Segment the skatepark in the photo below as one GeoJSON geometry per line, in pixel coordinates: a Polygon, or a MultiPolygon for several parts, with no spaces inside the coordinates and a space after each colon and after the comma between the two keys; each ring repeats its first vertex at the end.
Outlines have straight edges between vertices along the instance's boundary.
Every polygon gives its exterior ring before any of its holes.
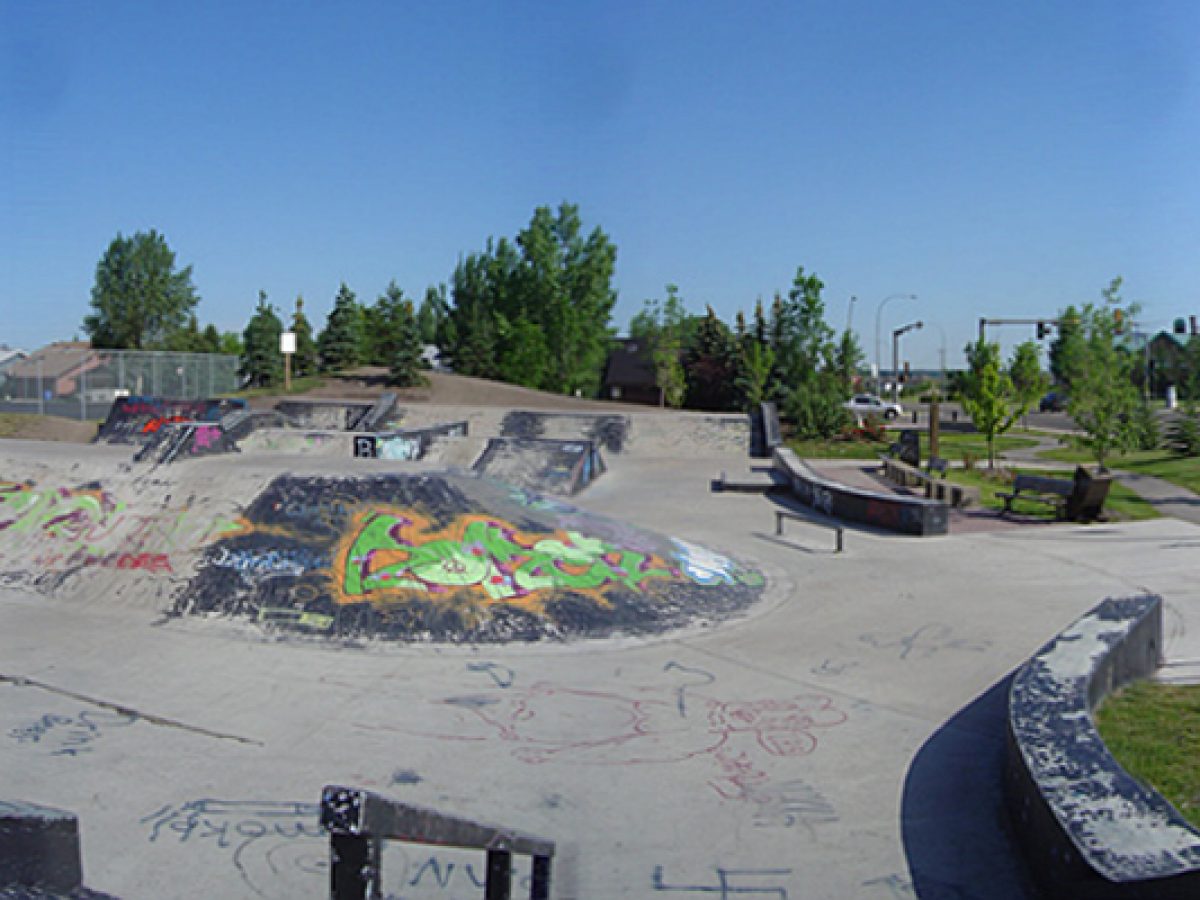
{"type": "MultiPolygon", "coordinates": [[[[826,522],[780,494],[711,490],[715,477],[761,477],[745,417],[663,412],[548,411],[403,404],[390,408],[293,411],[237,435],[165,411],[161,438],[136,444],[0,441],[5,466],[0,487],[0,797],[69,811],[77,817],[84,882],[93,897],[327,897],[330,839],[317,822],[323,786],[341,784],[469,820],[496,823],[555,842],[551,897],[1011,898],[1035,895],[1005,812],[1002,788],[1008,684],[1015,669],[1105,598],[1161,595],[1164,659],[1200,659],[1200,526],[1174,517],[1131,523],[949,526],[947,534],[921,538],[848,522],[839,553],[826,522]]],[[[482,897],[484,853],[389,841],[380,862],[384,897],[482,897]]],[[[529,895],[528,864],[513,877],[513,896],[529,895]]]]}

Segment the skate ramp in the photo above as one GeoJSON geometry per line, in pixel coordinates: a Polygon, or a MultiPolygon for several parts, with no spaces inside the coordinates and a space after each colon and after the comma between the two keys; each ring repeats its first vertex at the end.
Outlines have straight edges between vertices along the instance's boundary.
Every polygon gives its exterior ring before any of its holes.
{"type": "Polygon", "coordinates": [[[347,477],[336,475],[279,474],[279,467],[242,457],[200,458],[187,466],[114,468],[106,458],[77,466],[68,478],[54,461],[12,460],[22,479],[0,482],[0,585],[78,603],[133,606],[157,614],[234,617],[250,629],[333,638],[499,642],[579,635],[646,634],[734,615],[760,598],[766,581],[758,571],[687,541],[647,531],[519,488],[446,471],[347,477]]]}
{"type": "Polygon", "coordinates": [[[748,605],[762,594],[763,576],[731,560],[680,540],[663,537],[505,486],[446,472],[351,479],[286,475],[274,479],[245,510],[238,530],[203,550],[195,575],[175,604],[175,613],[245,616],[262,625],[326,635],[467,641],[532,640],[549,636],[655,632],[702,618],[722,618],[748,605]]]}
{"type": "Polygon", "coordinates": [[[550,439],[564,441],[588,441],[612,453],[621,453],[630,429],[629,416],[620,415],[577,413],[552,413],[537,411],[515,410],[506,414],[501,424],[500,437],[529,440],[540,439],[550,439]]]}
{"type": "Polygon", "coordinates": [[[577,494],[603,473],[605,467],[597,447],[592,441],[509,438],[491,438],[473,467],[474,471],[485,477],[499,480],[524,489],[566,496],[577,494]]]}
{"type": "Polygon", "coordinates": [[[286,418],[292,426],[302,429],[317,430],[348,431],[360,430],[367,419],[378,414],[375,403],[369,402],[334,400],[286,400],[276,404],[275,409],[286,418]]]}
{"type": "Polygon", "coordinates": [[[238,452],[238,445],[225,431],[221,423],[186,422],[168,424],[157,430],[134,455],[134,462],[150,461],[159,464],[169,463],[213,455],[238,452]]]}
{"type": "Polygon", "coordinates": [[[245,402],[239,399],[207,399],[191,400],[144,396],[117,398],[98,431],[95,441],[111,443],[139,443],[150,438],[165,425],[183,422],[218,422],[227,414],[245,408],[245,402]]]}
{"type": "Polygon", "coordinates": [[[239,441],[238,446],[245,453],[251,455],[273,455],[339,457],[352,458],[355,454],[355,435],[339,430],[325,430],[294,428],[258,428],[239,441]]]}

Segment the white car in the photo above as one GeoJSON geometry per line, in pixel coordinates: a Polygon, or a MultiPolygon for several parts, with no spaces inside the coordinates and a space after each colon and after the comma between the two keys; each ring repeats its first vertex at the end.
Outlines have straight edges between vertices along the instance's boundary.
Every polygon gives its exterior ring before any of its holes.
{"type": "Polygon", "coordinates": [[[859,418],[873,416],[887,420],[892,420],[904,414],[904,409],[900,404],[887,401],[874,394],[857,394],[843,405],[859,418]]]}

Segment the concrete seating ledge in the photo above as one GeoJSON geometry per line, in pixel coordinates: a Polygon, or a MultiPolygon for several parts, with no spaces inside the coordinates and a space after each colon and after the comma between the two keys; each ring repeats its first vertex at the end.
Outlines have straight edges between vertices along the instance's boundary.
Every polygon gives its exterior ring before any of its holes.
{"type": "Polygon", "coordinates": [[[773,464],[787,481],[793,494],[804,504],[836,519],[859,522],[888,530],[922,536],[946,535],[948,530],[948,506],[944,501],[865,490],[826,479],[814,471],[789,448],[777,447],[773,455],[773,464]]]}
{"type": "Polygon", "coordinates": [[[1200,896],[1200,836],[1162,796],[1134,780],[1107,751],[1091,715],[1108,693],[1131,681],[1152,674],[1160,664],[1162,622],[1161,597],[1146,595],[1105,600],[1051,641],[1015,674],[1009,695],[1005,797],[1015,831],[1034,876],[1051,896],[1082,898],[1192,898],[1200,896]]]}

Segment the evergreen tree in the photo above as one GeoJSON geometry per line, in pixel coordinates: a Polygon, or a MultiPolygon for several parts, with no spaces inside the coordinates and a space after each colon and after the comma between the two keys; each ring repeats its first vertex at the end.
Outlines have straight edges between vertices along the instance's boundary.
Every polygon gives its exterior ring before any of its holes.
{"type": "Polygon", "coordinates": [[[354,367],[360,363],[363,338],[362,310],[354,294],[343,281],[335,299],[335,304],[327,319],[326,326],[318,340],[322,371],[338,371],[354,367]]]}
{"type": "Polygon", "coordinates": [[[720,320],[709,306],[685,355],[686,389],[686,404],[688,408],[718,411],[729,411],[737,408],[738,400],[735,383],[738,372],[737,348],[729,328],[720,320]]]}
{"type": "Polygon", "coordinates": [[[283,382],[283,362],[280,350],[280,336],[283,330],[282,324],[272,305],[267,300],[266,291],[260,291],[258,305],[243,334],[243,345],[242,360],[239,373],[251,387],[269,386],[283,382]]]}
{"type": "Polygon", "coordinates": [[[392,335],[394,343],[391,349],[390,372],[390,383],[402,387],[410,387],[423,383],[423,378],[420,371],[422,355],[422,346],[416,316],[411,301],[402,300],[392,322],[392,335]]]}
{"type": "Polygon", "coordinates": [[[364,328],[364,354],[361,361],[371,365],[392,366],[397,354],[405,342],[411,340],[411,335],[407,334],[407,317],[411,317],[405,310],[406,306],[411,307],[411,303],[405,299],[403,292],[393,280],[389,284],[384,294],[379,297],[374,305],[363,310],[364,328]]]}
{"type": "Polygon", "coordinates": [[[291,329],[295,335],[296,343],[296,351],[293,356],[292,365],[293,373],[297,378],[315,374],[318,370],[319,361],[317,344],[313,336],[312,326],[303,311],[304,300],[302,296],[297,296],[291,329]]]}
{"type": "Polygon", "coordinates": [[[216,354],[221,352],[221,340],[220,335],[215,325],[209,324],[204,330],[201,336],[201,352],[216,354]]]}
{"type": "Polygon", "coordinates": [[[1194,401],[1186,401],[1176,415],[1168,429],[1166,444],[1173,453],[1182,457],[1193,457],[1200,456],[1200,410],[1194,401]]]}

